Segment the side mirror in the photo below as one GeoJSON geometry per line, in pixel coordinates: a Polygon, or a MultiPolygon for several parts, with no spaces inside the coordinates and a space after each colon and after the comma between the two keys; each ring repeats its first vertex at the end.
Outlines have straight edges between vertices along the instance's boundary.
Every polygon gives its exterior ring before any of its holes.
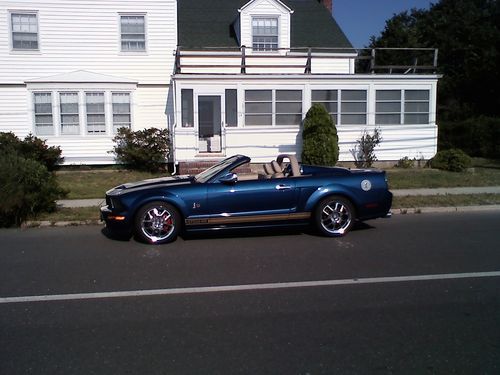
{"type": "Polygon", "coordinates": [[[230,185],[235,184],[238,180],[238,175],[235,173],[228,173],[220,178],[219,181],[221,183],[230,185]]]}

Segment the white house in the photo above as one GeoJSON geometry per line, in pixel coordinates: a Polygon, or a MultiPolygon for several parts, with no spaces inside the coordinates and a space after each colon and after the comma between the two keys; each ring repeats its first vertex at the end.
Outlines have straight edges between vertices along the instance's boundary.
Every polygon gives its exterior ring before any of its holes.
{"type": "Polygon", "coordinates": [[[177,2],[173,0],[108,0],[92,1],[70,0],[3,0],[0,4],[0,131],[11,131],[21,137],[31,133],[47,140],[48,144],[61,146],[67,164],[105,164],[114,162],[113,155],[109,153],[113,146],[112,138],[117,127],[128,126],[135,130],[147,127],[166,127],[173,100],[169,95],[170,84],[174,63],[173,53],[177,44],[177,2]]]}
{"type": "Polygon", "coordinates": [[[316,102],[324,104],[334,118],[339,134],[340,160],[353,160],[351,151],[364,129],[381,128],[383,141],[377,152],[378,160],[397,160],[405,156],[429,159],[435,154],[437,145],[436,104],[437,77],[434,66],[387,66],[380,70],[371,58],[371,69],[361,72],[356,66],[358,55],[331,15],[331,2],[314,0],[154,0],[150,1],[122,0],[83,1],[79,0],[50,0],[46,1],[4,0],[0,5],[0,131],[12,131],[21,137],[31,133],[47,140],[48,144],[61,146],[67,164],[95,164],[112,163],[112,139],[117,127],[128,126],[135,130],[147,127],[169,127],[173,141],[172,159],[180,173],[236,153],[248,154],[255,162],[265,162],[284,152],[301,154],[301,123],[311,105],[316,102]]]}
{"type": "Polygon", "coordinates": [[[175,119],[172,130],[174,137],[175,159],[182,171],[189,170],[189,164],[202,165],[201,161],[208,161],[236,153],[248,154],[253,161],[264,162],[283,152],[301,154],[301,123],[311,105],[316,102],[324,104],[334,118],[339,136],[340,160],[353,161],[352,150],[365,129],[372,132],[375,127],[380,128],[383,140],[377,151],[378,160],[398,160],[403,157],[429,159],[435,154],[437,145],[436,106],[437,75],[433,72],[434,66],[413,69],[408,66],[385,66],[386,73],[377,73],[382,69],[374,65],[365,73],[356,72],[356,60],[358,55],[331,15],[331,1],[324,4],[315,0],[219,0],[215,2],[202,2],[198,0],[178,0],[179,42],[176,59],[176,70],[173,76],[175,119]]]}

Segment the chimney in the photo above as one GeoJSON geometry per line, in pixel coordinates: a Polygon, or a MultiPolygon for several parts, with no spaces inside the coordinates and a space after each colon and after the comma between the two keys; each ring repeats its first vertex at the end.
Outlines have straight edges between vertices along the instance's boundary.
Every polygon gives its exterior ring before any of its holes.
{"type": "Polygon", "coordinates": [[[330,14],[332,14],[332,10],[333,6],[332,4],[332,0],[318,0],[318,2],[322,4],[324,6],[329,10],[330,14]]]}

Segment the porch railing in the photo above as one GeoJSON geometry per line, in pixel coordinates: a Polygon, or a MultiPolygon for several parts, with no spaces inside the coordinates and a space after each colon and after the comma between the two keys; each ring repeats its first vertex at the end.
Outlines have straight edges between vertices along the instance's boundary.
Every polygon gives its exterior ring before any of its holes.
{"type": "Polygon", "coordinates": [[[328,59],[355,60],[354,74],[419,74],[438,73],[438,48],[384,48],[360,49],[304,47],[290,48],[280,48],[269,51],[255,51],[250,47],[220,47],[186,48],[179,46],[175,52],[175,74],[181,74],[185,68],[194,69],[237,69],[240,74],[247,74],[247,70],[254,68],[266,68],[273,72],[278,72],[284,68],[290,68],[301,69],[306,74],[312,74],[312,64],[313,60],[328,59]],[[209,63],[196,63],[196,59],[209,59],[209,63]],[[265,60],[265,64],[254,64],[259,60],[265,60]],[[183,62],[190,58],[189,65],[183,62]],[[255,63],[248,63],[249,59],[255,63]],[[283,65],[284,61],[290,62],[283,65]]]}

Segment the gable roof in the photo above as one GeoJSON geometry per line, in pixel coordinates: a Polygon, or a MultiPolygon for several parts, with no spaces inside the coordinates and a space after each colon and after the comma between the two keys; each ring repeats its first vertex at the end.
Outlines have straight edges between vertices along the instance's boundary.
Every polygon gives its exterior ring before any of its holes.
{"type": "MultiPolygon", "coordinates": [[[[185,48],[218,47],[239,47],[232,23],[239,18],[238,10],[247,4],[250,0],[178,0],[178,45],[185,48]]],[[[316,0],[281,0],[281,2],[295,12],[291,16],[291,47],[318,47],[341,48],[354,48],[326,8],[316,0]]]]}

